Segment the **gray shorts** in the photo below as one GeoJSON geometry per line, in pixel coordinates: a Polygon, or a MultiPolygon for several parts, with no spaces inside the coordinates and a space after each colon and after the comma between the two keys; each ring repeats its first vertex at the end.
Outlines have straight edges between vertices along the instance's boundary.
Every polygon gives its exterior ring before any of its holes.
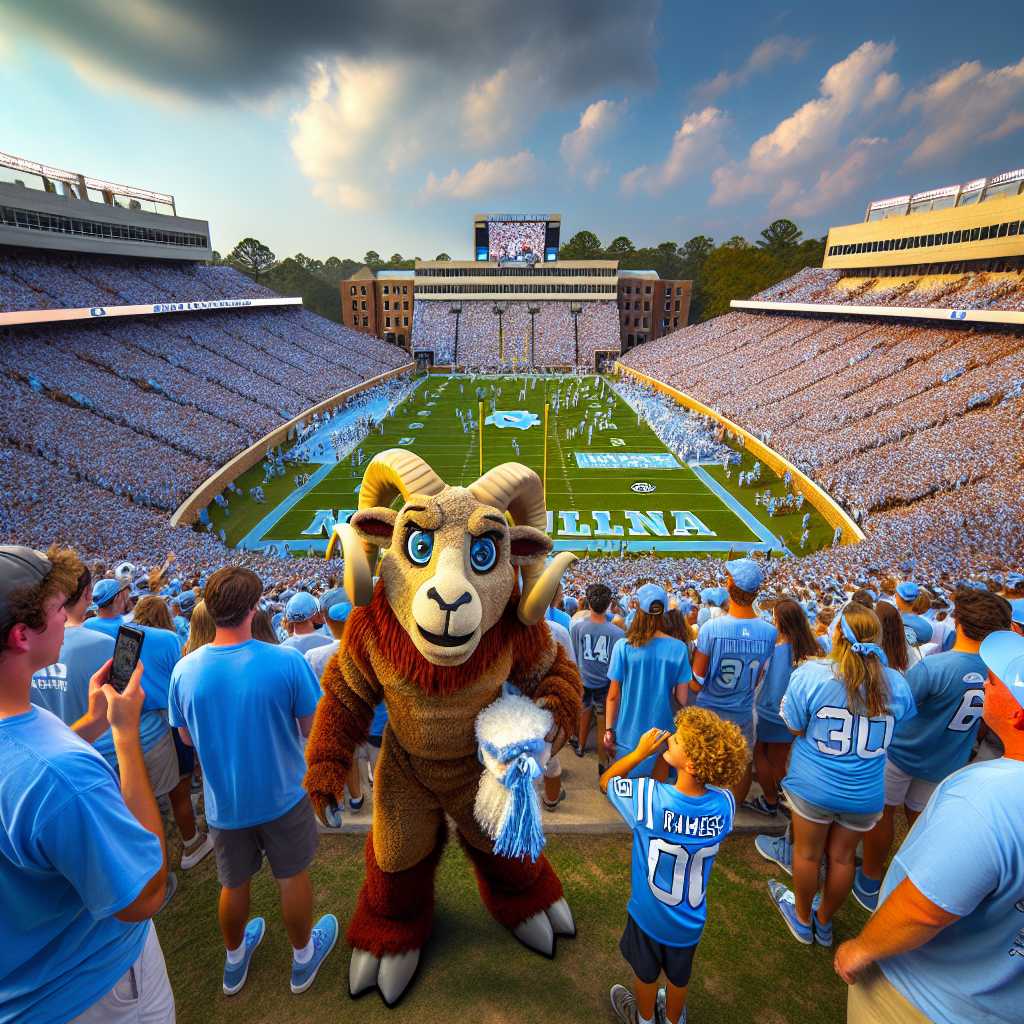
{"type": "Polygon", "coordinates": [[[223,888],[234,888],[244,883],[260,870],[265,853],[275,879],[287,879],[300,874],[313,860],[319,839],[312,803],[304,796],[297,804],[283,815],[270,821],[239,829],[220,829],[210,826],[209,831],[213,838],[218,879],[223,888]]]}
{"type": "Polygon", "coordinates": [[[793,812],[806,820],[817,823],[829,823],[834,822],[853,831],[862,832],[869,832],[883,815],[882,809],[875,813],[852,813],[837,811],[817,805],[798,796],[791,790],[785,789],[785,796],[793,812]]]}
{"type": "Polygon", "coordinates": [[[171,729],[169,727],[162,737],[143,755],[144,761],[154,794],[158,798],[167,794],[176,787],[180,779],[177,753],[171,729]]]}

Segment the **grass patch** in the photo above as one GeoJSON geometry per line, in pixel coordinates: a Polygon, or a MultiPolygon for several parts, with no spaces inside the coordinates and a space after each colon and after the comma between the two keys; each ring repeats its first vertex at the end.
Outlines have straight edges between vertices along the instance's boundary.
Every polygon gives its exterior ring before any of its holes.
{"type": "MultiPolygon", "coordinates": [[[[470,865],[456,843],[451,842],[438,870],[435,923],[418,975],[400,1006],[389,1012],[374,991],[353,1002],[347,994],[348,948],[341,939],[308,992],[296,997],[289,992],[290,946],[281,923],[276,886],[266,866],[253,880],[253,913],[267,918],[267,936],[253,959],[246,987],[230,1000],[220,993],[224,954],[217,918],[218,888],[212,856],[183,877],[178,895],[156,921],[176,999],[178,1024],[257,1022],[414,1021],[418,1024],[450,1024],[454,1021],[481,1021],[493,1024],[614,1021],[607,992],[615,982],[632,986],[632,975],[618,951],[630,888],[630,837],[552,835],[545,850],[563,883],[579,929],[575,940],[560,940],[553,962],[525,949],[491,918],[481,903],[470,865]]],[[[690,1019],[705,1024],[815,1024],[845,1020],[846,987],[832,969],[833,950],[797,945],[770,903],[764,882],[779,872],[755,853],[751,836],[730,836],[717,856],[709,887],[707,924],[696,959],[690,989],[690,1019]]],[[[364,877],[363,836],[325,836],[311,868],[315,916],[334,912],[345,930],[364,877]]],[[[835,919],[836,941],[854,936],[868,917],[850,898],[835,919]]]]}

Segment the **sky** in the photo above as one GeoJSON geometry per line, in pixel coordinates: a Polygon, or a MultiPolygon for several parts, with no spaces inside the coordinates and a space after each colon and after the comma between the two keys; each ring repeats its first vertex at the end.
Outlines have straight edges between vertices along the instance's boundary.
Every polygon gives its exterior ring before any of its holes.
{"type": "Polygon", "coordinates": [[[624,233],[639,247],[709,235],[719,243],[738,233],[752,240],[774,218],[789,217],[811,237],[863,219],[867,202],[1009,171],[1024,164],[1024,5],[994,0],[980,8],[943,2],[716,4],[650,0],[377,0],[372,3],[310,0],[5,0],[0,6],[0,151],[108,180],[175,194],[179,214],[209,220],[214,248],[226,254],[242,237],[255,236],[283,256],[360,258],[370,248],[384,256],[472,258],[472,216],[477,213],[561,213],[563,242],[578,230],[593,230],[604,243],[624,233]]]}

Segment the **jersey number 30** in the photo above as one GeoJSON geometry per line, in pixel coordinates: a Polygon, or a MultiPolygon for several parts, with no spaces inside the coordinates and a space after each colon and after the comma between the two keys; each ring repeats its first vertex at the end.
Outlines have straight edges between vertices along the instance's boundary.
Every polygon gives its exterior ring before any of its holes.
{"type": "Polygon", "coordinates": [[[701,848],[691,856],[685,847],[660,838],[653,838],[649,841],[647,878],[651,892],[660,902],[668,906],[678,906],[686,898],[690,907],[698,909],[704,901],[707,875],[704,870],[705,863],[711,859],[719,849],[720,844],[701,848]],[[671,890],[664,890],[655,881],[664,857],[673,859],[671,874],[671,890]]]}

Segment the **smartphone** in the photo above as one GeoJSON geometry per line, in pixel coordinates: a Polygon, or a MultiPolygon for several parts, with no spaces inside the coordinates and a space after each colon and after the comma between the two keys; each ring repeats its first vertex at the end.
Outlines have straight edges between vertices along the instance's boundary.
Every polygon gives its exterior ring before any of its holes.
{"type": "Polygon", "coordinates": [[[143,631],[135,627],[122,625],[118,630],[109,682],[118,693],[123,693],[129,683],[140,657],[145,635],[143,631]]]}

